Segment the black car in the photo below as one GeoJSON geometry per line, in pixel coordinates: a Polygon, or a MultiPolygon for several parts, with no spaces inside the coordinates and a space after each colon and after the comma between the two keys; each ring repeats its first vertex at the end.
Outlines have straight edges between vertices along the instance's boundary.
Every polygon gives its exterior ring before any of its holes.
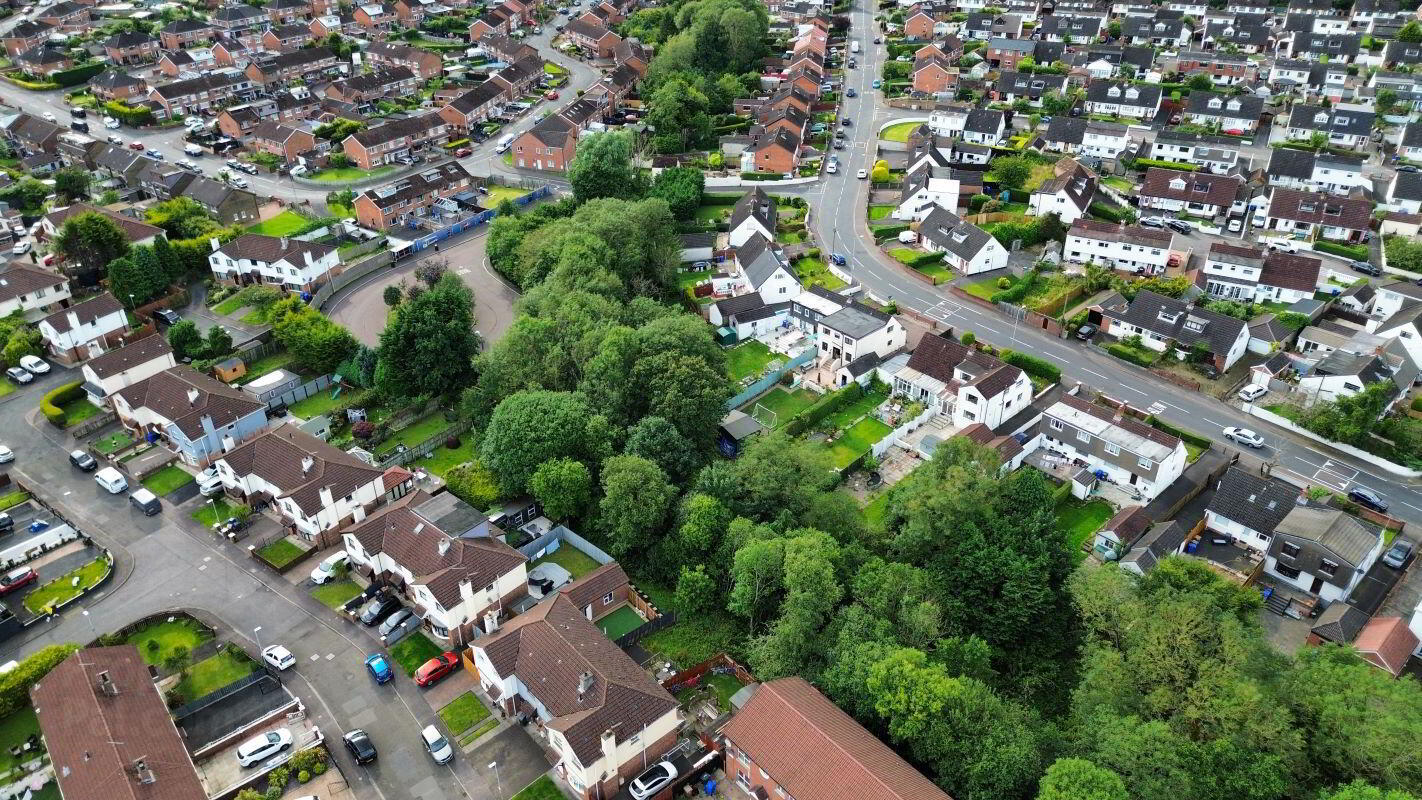
{"type": "Polygon", "coordinates": [[[8,533],[12,531],[14,527],[14,520],[8,513],[0,512],[0,533],[8,533]]]}
{"type": "Polygon", "coordinates": [[[1090,323],[1086,323],[1079,327],[1075,334],[1078,339],[1085,341],[1091,339],[1099,330],[1098,326],[1090,323]]]}
{"type": "Polygon", "coordinates": [[[174,325],[181,321],[181,317],[175,312],[167,308],[161,308],[152,312],[155,320],[169,326],[174,325]]]}
{"type": "Polygon", "coordinates": [[[96,459],[88,453],[82,450],[75,450],[70,452],[68,457],[71,464],[77,468],[84,472],[92,472],[96,470],[98,466],[96,459]]]}
{"type": "Polygon", "coordinates": [[[399,601],[394,597],[387,594],[381,594],[372,598],[361,611],[359,617],[361,623],[368,627],[372,627],[382,622],[400,608],[399,601]]]}
{"type": "Polygon", "coordinates": [[[1415,166],[1407,165],[1397,166],[1397,171],[1400,172],[1414,173],[1418,172],[1422,170],[1415,166]]]}
{"type": "Polygon", "coordinates": [[[851,126],[852,122],[851,118],[847,117],[841,119],[841,126],[851,126]]]}
{"type": "Polygon", "coordinates": [[[1168,228],[1178,233],[1187,235],[1193,232],[1193,226],[1186,222],[1174,219],[1169,219],[1164,223],[1168,228]]]}
{"type": "Polygon", "coordinates": [[[1374,276],[1383,276],[1383,270],[1378,266],[1366,261],[1358,260],[1351,262],[1352,269],[1363,274],[1374,276]]]}
{"type": "Polygon", "coordinates": [[[377,757],[377,752],[367,733],[361,729],[354,729],[343,734],[342,739],[347,749],[358,764],[363,765],[375,761],[377,757]]]}
{"type": "Polygon", "coordinates": [[[1364,507],[1380,513],[1386,513],[1389,507],[1388,503],[1367,487],[1355,486],[1347,492],[1348,499],[1364,507]]]}

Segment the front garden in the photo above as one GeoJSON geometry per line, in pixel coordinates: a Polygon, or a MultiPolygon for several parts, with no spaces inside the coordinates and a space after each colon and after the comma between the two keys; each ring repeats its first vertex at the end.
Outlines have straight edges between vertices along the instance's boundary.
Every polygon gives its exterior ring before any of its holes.
{"type": "Polygon", "coordinates": [[[35,614],[51,613],[57,608],[90,590],[108,576],[112,568],[109,556],[105,553],[92,561],[35,589],[24,597],[24,605],[31,612],[35,614]]]}

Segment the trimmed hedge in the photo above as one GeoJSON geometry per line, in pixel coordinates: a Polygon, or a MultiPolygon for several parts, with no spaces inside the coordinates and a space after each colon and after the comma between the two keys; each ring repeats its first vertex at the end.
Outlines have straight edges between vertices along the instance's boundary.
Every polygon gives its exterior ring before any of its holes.
{"type": "Polygon", "coordinates": [[[1178,162],[1137,158],[1134,163],[1135,167],[1140,170],[1144,170],[1149,167],[1158,167],[1168,169],[1190,172],[1195,172],[1198,168],[1196,165],[1178,162]]]}
{"type": "Polygon", "coordinates": [[[1055,507],[1060,505],[1068,499],[1071,495],[1072,485],[1070,481],[1065,481],[1052,490],[1053,506],[1055,507]]]}
{"type": "Polygon", "coordinates": [[[863,388],[855,382],[849,386],[826,396],[794,416],[785,424],[785,430],[792,436],[798,436],[811,428],[830,414],[863,396],[863,388]]]}
{"type": "Polygon", "coordinates": [[[1029,292],[1037,279],[1038,271],[1035,266],[1030,269],[1008,289],[999,291],[990,296],[990,302],[997,303],[1002,302],[1019,305],[1029,292]]]}
{"type": "Polygon", "coordinates": [[[60,405],[83,396],[82,381],[77,381],[57,387],[44,395],[40,407],[42,412],[49,422],[57,427],[64,428],[67,423],[67,417],[60,405]]]}
{"type": "Polygon", "coordinates": [[[757,181],[776,181],[784,179],[784,173],[769,173],[747,172],[741,172],[740,176],[742,180],[757,181]]]}
{"type": "Polygon", "coordinates": [[[882,239],[888,237],[896,237],[900,233],[910,229],[909,224],[896,224],[894,225],[886,225],[871,227],[871,233],[878,239],[882,239]]]}
{"type": "Polygon", "coordinates": [[[78,644],[59,644],[45,647],[21,661],[15,668],[0,676],[0,716],[8,716],[30,704],[28,691],[49,673],[55,667],[79,649],[78,644]]]}
{"type": "Polygon", "coordinates": [[[1106,349],[1108,353],[1122,360],[1144,367],[1149,367],[1153,365],[1154,360],[1147,360],[1134,349],[1120,344],[1110,344],[1106,349]]]}
{"type": "Polygon", "coordinates": [[[728,194],[703,193],[701,197],[701,205],[708,206],[712,206],[733,205],[741,199],[742,195],[728,194]]]}
{"type": "Polygon", "coordinates": [[[900,263],[914,269],[934,264],[941,264],[944,260],[944,253],[940,251],[922,253],[906,260],[896,258],[900,263]]]}
{"type": "Polygon", "coordinates": [[[1315,241],[1312,249],[1323,252],[1354,260],[1365,261],[1369,259],[1369,248],[1364,245],[1347,245],[1324,241],[1315,241]]]}
{"type": "Polygon", "coordinates": [[[134,107],[118,101],[108,101],[103,104],[103,110],[111,116],[126,124],[136,127],[152,123],[154,118],[151,109],[144,107],[134,107]]]}
{"type": "Polygon", "coordinates": [[[62,87],[68,87],[85,83],[96,75],[105,70],[107,66],[107,62],[96,62],[53,73],[50,79],[62,87]]]}
{"type": "Polygon", "coordinates": [[[1135,213],[1129,209],[1107,205],[1099,202],[1092,202],[1088,208],[1089,213],[1117,223],[1134,221],[1135,213]]]}
{"type": "Polygon", "coordinates": [[[1053,383],[1059,383],[1061,379],[1061,371],[1059,367],[1044,359],[1024,353],[1007,350],[1002,350],[999,356],[1005,363],[1017,367],[1030,376],[1049,381],[1053,383]]]}
{"type": "Polygon", "coordinates": [[[1177,427],[1150,415],[1146,420],[1152,427],[1177,437],[1183,441],[1208,450],[1214,444],[1210,439],[1177,427]]]}

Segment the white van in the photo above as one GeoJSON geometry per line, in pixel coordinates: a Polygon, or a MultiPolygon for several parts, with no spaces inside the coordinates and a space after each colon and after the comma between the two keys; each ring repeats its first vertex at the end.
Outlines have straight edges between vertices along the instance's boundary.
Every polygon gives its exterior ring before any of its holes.
{"type": "Polygon", "coordinates": [[[113,467],[107,467],[95,473],[94,480],[102,487],[111,494],[119,494],[127,491],[128,485],[125,476],[113,467]]]}
{"type": "Polygon", "coordinates": [[[499,139],[495,151],[497,154],[501,154],[507,151],[511,146],[515,138],[513,134],[507,134],[499,139]]]}
{"type": "Polygon", "coordinates": [[[898,235],[898,241],[901,243],[911,244],[917,242],[918,236],[914,231],[901,231],[898,235]]]}
{"type": "Polygon", "coordinates": [[[851,42],[850,47],[850,52],[856,54],[860,52],[860,44],[858,40],[851,42]]]}

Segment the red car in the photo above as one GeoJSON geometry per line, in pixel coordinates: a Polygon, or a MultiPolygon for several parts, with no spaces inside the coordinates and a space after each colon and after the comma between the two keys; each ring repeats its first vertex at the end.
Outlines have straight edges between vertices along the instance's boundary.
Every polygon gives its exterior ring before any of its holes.
{"type": "Polygon", "coordinates": [[[464,147],[456,149],[455,153],[456,157],[465,157],[471,155],[472,151],[470,148],[464,147]]]}
{"type": "Polygon", "coordinates": [[[455,670],[459,665],[459,656],[453,652],[446,652],[441,655],[431,659],[419,667],[415,674],[415,683],[421,687],[427,687],[437,682],[455,670]]]}
{"type": "Polygon", "coordinates": [[[37,581],[39,576],[32,568],[22,568],[11,571],[0,578],[0,595],[8,594],[37,581]]]}
{"type": "Polygon", "coordinates": [[[128,145],[129,149],[137,151],[145,151],[145,146],[139,141],[135,140],[128,145]]]}
{"type": "Polygon", "coordinates": [[[551,100],[557,100],[559,97],[558,91],[550,90],[545,95],[546,99],[551,100]]]}

